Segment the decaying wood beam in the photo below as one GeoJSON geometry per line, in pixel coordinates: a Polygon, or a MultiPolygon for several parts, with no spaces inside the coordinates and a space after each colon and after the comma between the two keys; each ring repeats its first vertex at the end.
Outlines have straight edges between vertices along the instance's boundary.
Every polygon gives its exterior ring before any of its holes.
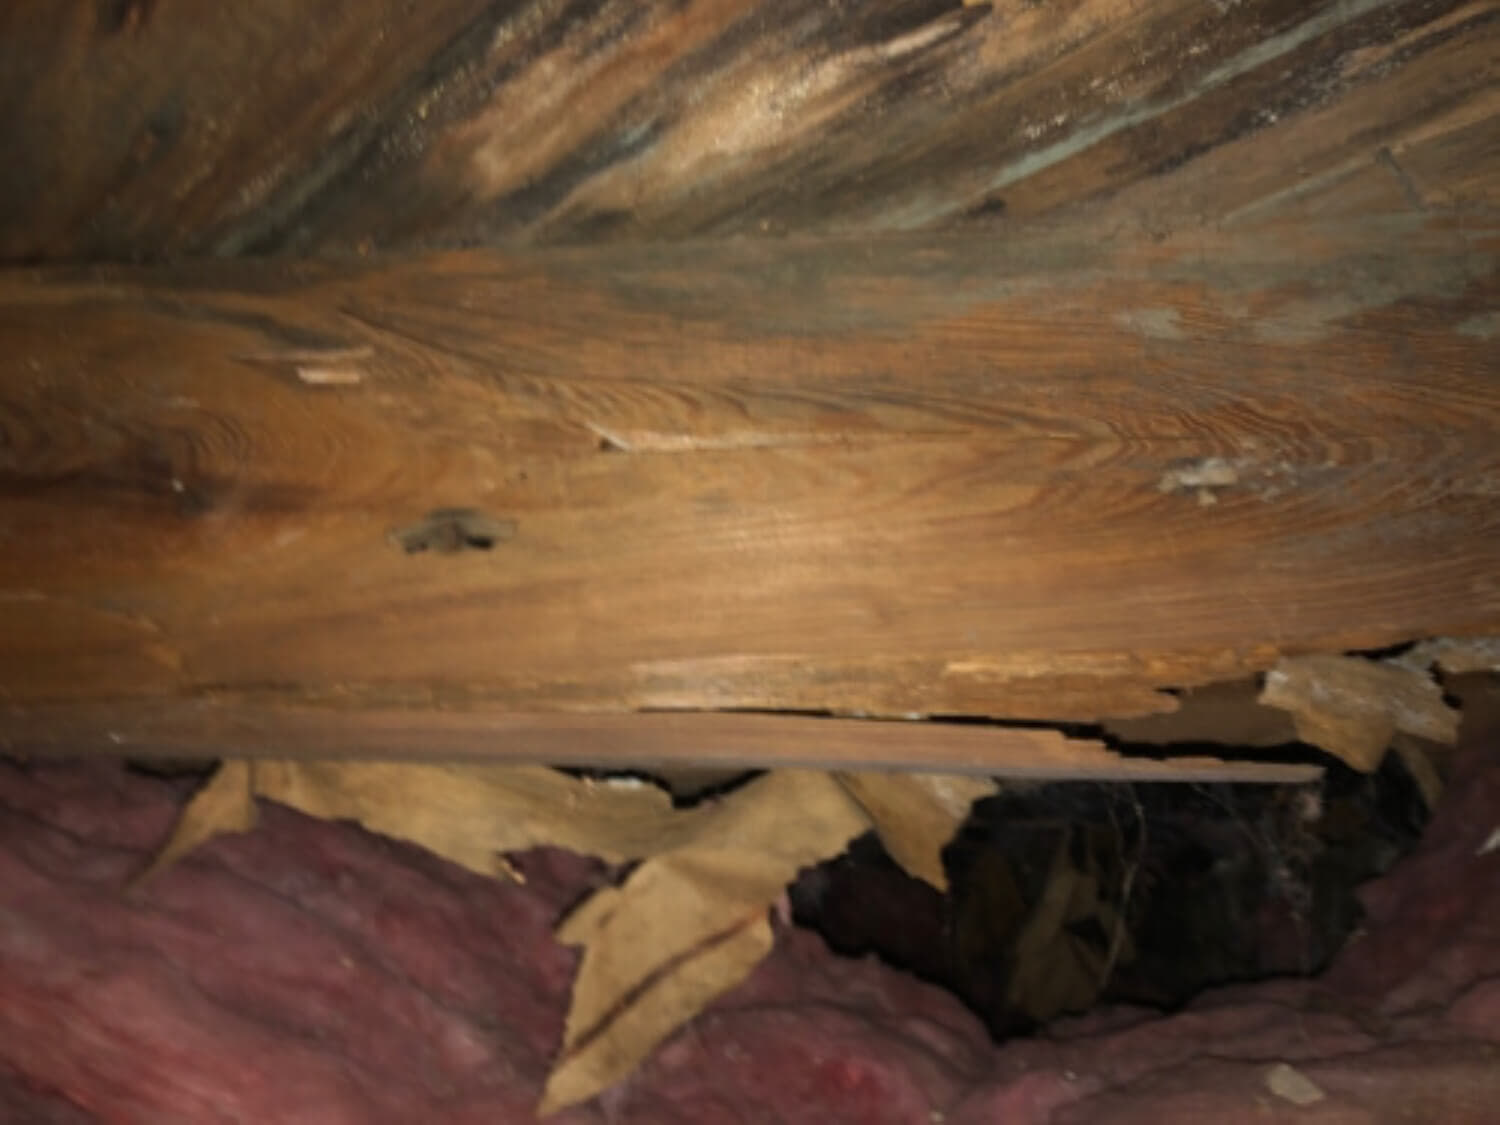
{"type": "Polygon", "coordinates": [[[1021,779],[1268,783],[1301,783],[1319,778],[1323,768],[1314,764],[1236,761],[1201,755],[1160,757],[1121,754],[1089,738],[1070,738],[1055,730],[923,722],[892,722],[738,713],[567,714],[405,709],[365,709],[353,714],[328,708],[261,704],[239,700],[172,701],[12,708],[4,719],[0,750],[30,755],[100,753],[147,757],[294,758],[519,763],[643,770],[689,762],[708,767],[761,768],[835,767],[847,770],[912,770],[939,763],[945,771],[1021,779]]]}
{"type": "Polygon", "coordinates": [[[1500,384],[1497,379],[1500,229],[1469,219],[1404,215],[1117,244],[1042,234],[1006,242],[881,240],[462,254],[338,265],[235,263],[143,270],[14,272],[0,280],[0,707],[245,698],[343,713],[353,743],[362,711],[623,712],[650,709],[820,710],[850,715],[1089,719],[1171,709],[1162,689],[1255,673],[1287,653],[1372,647],[1424,636],[1500,632],[1500,384]]]}

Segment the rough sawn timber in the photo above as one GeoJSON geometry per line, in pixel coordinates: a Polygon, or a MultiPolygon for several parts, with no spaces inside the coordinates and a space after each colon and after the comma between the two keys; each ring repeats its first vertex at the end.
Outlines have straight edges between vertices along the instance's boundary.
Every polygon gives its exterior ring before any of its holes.
{"type": "Polygon", "coordinates": [[[19,724],[34,706],[186,702],[331,708],[348,715],[353,749],[361,711],[603,712],[728,708],[1081,720],[1171,709],[1162,689],[1264,670],[1282,653],[1381,646],[1420,636],[1500,631],[1500,389],[1497,378],[1500,228],[1429,213],[1113,243],[1043,233],[1006,242],[932,238],[480,252],[336,265],[237,262],[144,270],[24,271],[0,280],[0,707],[19,724]],[[408,552],[409,534],[438,512],[431,549],[408,552]],[[456,527],[450,509],[478,512],[482,534],[456,527]]]}
{"type": "Polygon", "coordinates": [[[1391,203],[1456,210],[1495,206],[1500,175],[1500,6],[1493,0],[962,0],[424,0],[262,0],[209,6],[189,0],[8,0],[0,12],[0,259],[26,261],[160,260],[189,255],[450,247],[961,229],[1005,232],[1039,219],[1162,233],[1298,206],[1342,215],[1391,203]]]}

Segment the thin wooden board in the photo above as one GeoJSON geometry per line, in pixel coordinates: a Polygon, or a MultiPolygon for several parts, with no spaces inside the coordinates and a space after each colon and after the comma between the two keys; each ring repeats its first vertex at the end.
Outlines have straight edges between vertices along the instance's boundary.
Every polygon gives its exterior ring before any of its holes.
{"type": "Polygon", "coordinates": [[[0,709],[0,749],[23,754],[98,752],[139,757],[200,757],[207,751],[226,758],[339,758],[537,763],[646,771],[687,761],[715,767],[778,768],[832,767],[848,770],[926,770],[936,761],[948,772],[1021,779],[1267,783],[1297,783],[1318,780],[1323,770],[1315,764],[1229,761],[1209,756],[1146,757],[1121,755],[1095,740],[1066,737],[1059,731],[925,722],[884,722],[791,716],[719,713],[650,713],[622,715],[371,709],[352,712],[225,699],[116,705],[0,709]]]}
{"type": "Polygon", "coordinates": [[[1500,632],[1500,384],[1496,381],[1499,235],[1492,226],[1408,214],[1122,245],[1042,235],[996,247],[968,240],[839,241],[454,255],[347,266],[240,263],[139,271],[25,272],[0,279],[0,700],[14,704],[240,697],[343,709],[611,712],[730,709],[1080,720],[1171,710],[1166,688],[1232,678],[1271,667],[1282,653],[1382,646],[1421,636],[1500,632]],[[482,546],[408,553],[401,534],[447,509],[477,509],[493,522],[482,546]]]}

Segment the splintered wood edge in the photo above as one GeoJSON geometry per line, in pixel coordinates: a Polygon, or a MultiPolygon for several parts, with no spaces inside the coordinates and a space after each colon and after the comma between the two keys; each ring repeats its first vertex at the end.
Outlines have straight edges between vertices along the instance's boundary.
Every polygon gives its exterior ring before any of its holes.
{"type": "Polygon", "coordinates": [[[424,762],[538,763],[644,770],[670,764],[756,768],[866,769],[962,773],[1025,779],[1269,783],[1300,783],[1318,780],[1324,771],[1314,764],[1227,761],[1207,756],[1149,758],[1122,755],[1097,740],[1071,738],[1052,729],[919,721],[890,721],[724,712],[661,712],[598,714],[370,709],[354,711],[199,699],[190,701],[124,701],[112,704],[15,706],[0,711],[0,752],[45,755],[103,752],[136,757],[193,756],[212,758],[376,759],[424,762]]]}

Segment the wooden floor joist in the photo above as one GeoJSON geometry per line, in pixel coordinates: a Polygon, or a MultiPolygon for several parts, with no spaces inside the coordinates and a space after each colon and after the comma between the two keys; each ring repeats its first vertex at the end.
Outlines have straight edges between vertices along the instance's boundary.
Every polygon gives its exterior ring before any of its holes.
{"type": "MultiPolygon", "coordinates": [[[[1500,224],[1425,212],[1116,242],[1038,233],[1000,243],[937,237],[441,255],[323,266],[241,262],[136,270],[19,270],[0,278],[0,730],[16,739],[40,706],[72,706],[105,739],[120,707],[204,703],[336,712],[354,745],[389,716],[743,709],[1081,720],[1171,709],[1162,689],[1263,671],[1283,653],[1382,646],[1425,635],[1500,632],[1500,224]]],[[[484,754],[493,737],[484,723],[455,719],[447,746],[484,754]]],[[[913,764],[944,765],[943,736],[903,743],[913,764]]]]}

